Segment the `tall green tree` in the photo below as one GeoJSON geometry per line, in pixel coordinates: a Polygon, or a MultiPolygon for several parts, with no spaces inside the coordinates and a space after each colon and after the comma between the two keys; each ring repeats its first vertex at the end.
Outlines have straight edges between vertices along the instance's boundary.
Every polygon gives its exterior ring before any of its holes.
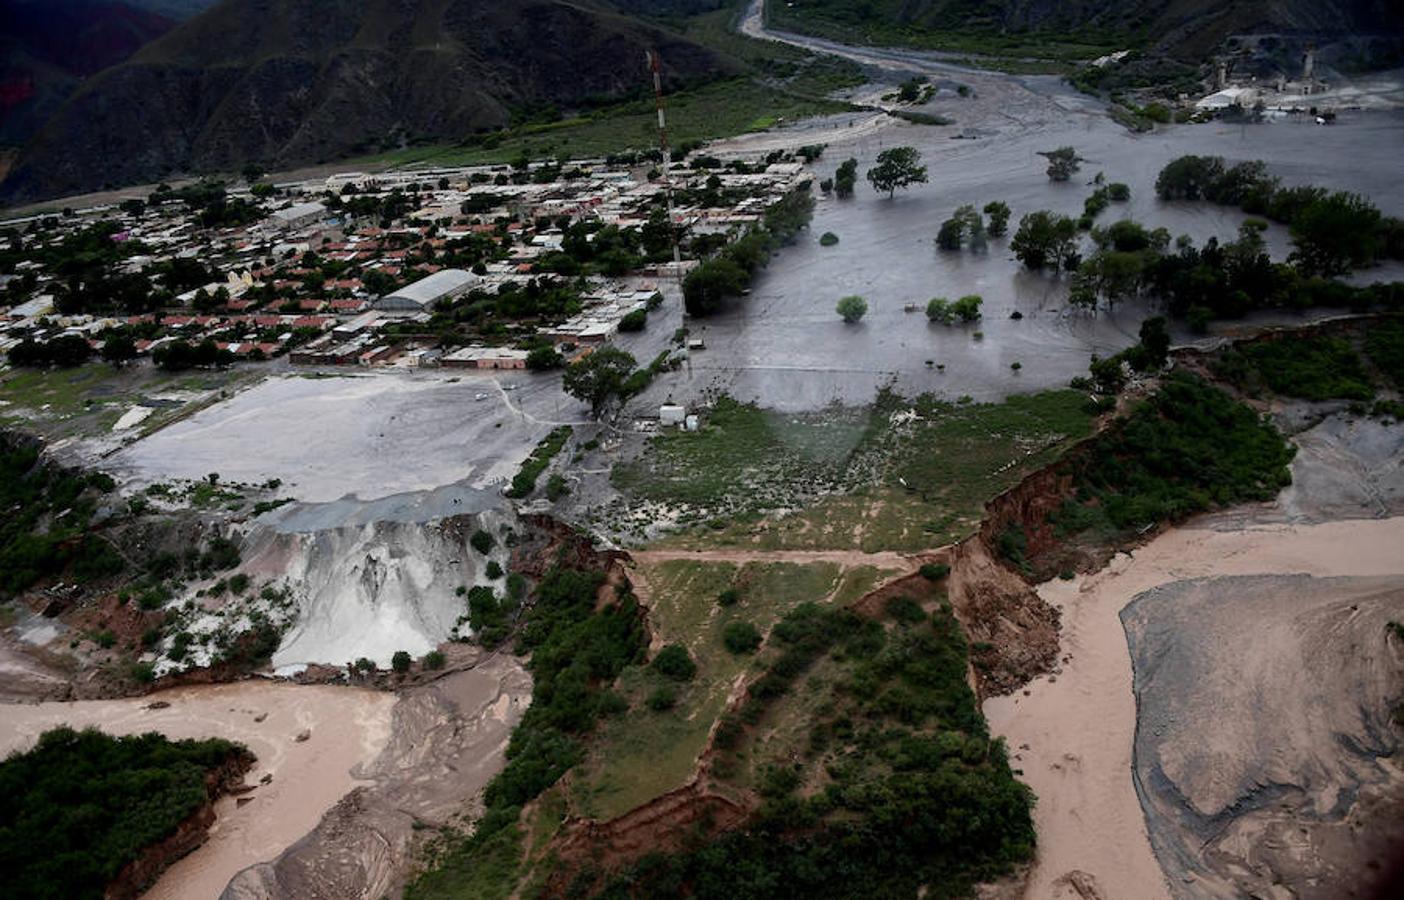
{"type": "Polygon", "coordinates": [[[883,151],[877,156],[877,164],[866,173],[866,177],[876,191],[888,193],[890,199],[898,188],[905,188],[915,183],[925,183],[927,179],[926,167],[920,164],[920,153],[913,147],[893,147],[883,151]]]}
{"type": "Polygon", "coordinates": [[[635,369],[636,360],[630,353],[614,347],[604,347],[568,367],[563,374],[563,389],[573,397],[590,404],[593,417],[598,418],[611,401],[622,396],[626,381],[635,369]]]}

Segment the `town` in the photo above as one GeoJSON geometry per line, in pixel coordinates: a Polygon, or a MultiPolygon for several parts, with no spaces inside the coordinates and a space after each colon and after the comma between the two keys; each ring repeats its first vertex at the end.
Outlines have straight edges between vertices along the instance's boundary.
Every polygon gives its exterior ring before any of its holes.
{"type": "Polygon", "coordinates": [[[144,199],[1,222],[0,347],[13,365],[77,365],[97,356],[118,366],[143,357],[168,370],[285,358],[291,365],[436,366],[476,369],[555,368],[584,354],[619,330],[635,330],[698,259],[761,220],[766,209],[814,180],[803,164],[823,151],[816,146],[747,159],[674,151],[666,167],[659,151],[596,159],[369,174],[344,172],[316,180],[274,184],[249,171],[243,184],[200,181],[176,189],[161,185],[144,199]]]}

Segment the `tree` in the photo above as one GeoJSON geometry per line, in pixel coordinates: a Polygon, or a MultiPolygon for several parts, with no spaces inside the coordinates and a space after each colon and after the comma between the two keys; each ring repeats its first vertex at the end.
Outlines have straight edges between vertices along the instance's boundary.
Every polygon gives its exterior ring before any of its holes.
{"type": "Polygon", "coordinates": [[[1059,268],[1076,246],[1077,226],[1073,219],[1044,210],[1024,215],[1010,245],[1016,256],[1030,270],[1040,270],[1046,267],[1059,268]]]}
{"type": "Polygon", "coordinates": [[[955,317],[950,301],[944,298],[937,297],[930,300],[926,309],[926,314],[929,321],[936,322],[947,325],[953,324],[955,317]]]}
{"type": "Polygon", "coordinates": [[[411,655],[407,651],[401,650],[395,652],[392,657],[392,668],[395,673],[403,674],[409,671],[412,661],[411,655]]]}
{"type": "Polygon", "coordinates": [[[658,673],[674,681],[682,682],[691,681],[698,669],[684,645],[677,643],[673,643],[662,648],[655,657],[651,664],[658,673]]]}
{"type": "Polygon", "coordinates": [[[695,267],[684,279],[683,287],[685,308],[690,315],[705,316],[718,310],[726,298],[740,294],[749,282],[749,275],[744,268],[728,256],[718,256],[695,267]]]}
{"type": "Polygon", "coordinates": [[[573,397],[590,404],[592,416],[597,419],[610,401],[621,396],[626,381],[635,368],[636,360],[630,353],[614,347],[604,347],[568,367],[563,374],[563,389],[573,397]]]}
{"type": "Polygon", "coordinates": [[[136,357],[137,353],[135,342],[131,336],[124,332],[114,332],[108,336],[103,345],[101,353],[103,359],[118,367],[136,357]]]}
{"type": "Polygon", "coordinates": [[[1050,180],[1057,182],[1065,182],[1080,170],[1080,160],[1074,147],[1066,146],[1050,151],[1044,151],[1039,154],[1048,158],[1047,174],[1050,180]]]}
{"type": "Polygon", "coordinates": [[[842,199],[852,196],[856,182],[858,164],[856,159],[850,158],[840,164],[835,174],[834,181],[834,189],[836,196],[842,199]]]}
{"type": "Polygon", "coordinates": [[[1010,208],[1003,201],[992,201],[983,207],[983,212],[989,219],[987,231],[989,235],[997,237],[1002,236],[1007,232],[1007,225],[1010,214],[1010,208]]]}
{"type": "Polygon", "coordinates": [[[866,173],[866,178],[877,192],[887,191],[890,199],[898,188],[905,188],[915,183],[925,183],[927,179],[926,167],[920,164],[920,153],[913,147],[895,147],[882,151],[877,158],[877,164],[866,173]]]}
{"type": "Polygon", "coordinates": [[[842,297],[837,303],[836,310],[846,323],[853,324],[861,320],[866,313],[868,308],[867,302],[859,294],[842,297]]]}
{"type": "Polygon", "coordinates": [[[1375,259],[1381,248],[1381,215],[1378,209],[1356,194],[1337,192],[1308,204],[1292,219],[1289,227],[1294,249],[1291,257],[1306,273],[1332,276],[1344,274],[1352,268],[1365,265],[1375,259]]]}
{"type": "Polygon", "coordinates": [[[723,632],[723,643],[728,651],[737,655],[754,651],[762,641],[762,636],[755,626],[748,622],[742,621],[732,621],[725,626],[723,632]]]}
{"type": "Polygon", "coordinates": [[[543,371],[558,368],[563,365],[564,359],[554,346],[549,345],[537,346],[529,351],[526,361],[527,369],[534,371],[543,371]]]}
{"type": "Polygon", "coordinates": [[[621,318],[618,328],[622,332],[635,332],[644,330],[647,319],[647,312],[641,308],[630,312],[621,318]]]}
{"type": "Polygon", "coordinates": [[[982,298],[978,295],[965,295],[951,305],[951,312],[963,323],[969,323],[981,319],[981,312],[982,298]]]}
{"type": "Polygon", "coordinates": [[[963,242],[965,227],[963,222],[956,217],[946,219],[941,225],[936,240],[939,249],[953,251],[960,250],[963,242]]]}
{"type": "Polygon", "coordinates": [[[1166,364],[1170,343],[1170,336],[1168,331],[1166,318],[1162,316],[1155,316],[1145,320],[1140,327],[1139,332],[1140,344],[1145,350],[1147,357],[1153,368],[1160,368],[1166,364]]]}

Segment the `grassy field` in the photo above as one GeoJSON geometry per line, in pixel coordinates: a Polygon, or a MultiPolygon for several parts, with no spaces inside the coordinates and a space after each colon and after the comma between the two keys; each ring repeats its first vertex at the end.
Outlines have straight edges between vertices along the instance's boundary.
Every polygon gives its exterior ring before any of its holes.
{"type": "MultiPolygon", "coordinates": [[[[51,440],[106,434],[126,410],[135,405],[152,402],[150,395],[177,392],[190,394],[234,390],[265,375],[264,368],[235,367],[205,372],[165,373],[149,365],[131,366],[119,370],[103,363],[90,363],[76,368],[43,370],[13,369],[0,372],[0,427],[17,427],[38,433],[51,440]]],[[[189,411],[202,400],[155,402],[156,411],[138,427],[147,434],[189,411]]]]}
{"type": "Polygon", "coordinates": [[[702,432],[669,434],[655,439],[641,460],[616,469],[614,483],[631,498],[688,510],[680,519],[687,526],[661,540],[659,545],[678,548],[743,547],[771,550],[861,549],[866,552],[927,550],[959,539],[977,527],[985,501],[1058,456],[1067,445],[1090,433],[1093,419],[1082,395],[1071,390],[1012,397],[999,404],[954,404],[925,396],[912,401],[887,396],[872,410],[830,410],[806,416],[784,416],[729,401],[720,402],[702,432]]]}
{"type": "MultiPolygon", "coordinates": [[[[838,61],[811,59],[780,65],[794,74],[778,77],[743,76],[675,94],[667,99],[667,120],[671,144],[717,139],[754,131],[762,131],[787,122],[848,111],[851,105],[825,98],[830,92],[862,82],[852,69],[838,61]]],[[[586,158],[633,150],[645,150],[657,147],[658,135],[654,101],[650,98],[601,109],[589,115],[518,127],[458,145],[430,145],[394,151],[347,163],[376,166],[492,164],[510,162],[524,153],[534,159],[559,156],[586,158]]]]}
{"type": "Polygon", "coordinates": [[[732,654],[723,646],[722,633],[728,622],[748,621],[763,632],[799,603],[860,594],[877,579],[877,571],[868,566],[842,573],[837,564],[749,563],[739,566],[728,563],[670,560],[642,570],[652,596],[651,621],[661,642],[685,644],[699,668],[695,678],[678,689],[675,707],[658,713],[647,707],[644,700],[665,681],[650,669],[632,666],[623,673],[616,689],[629,703],[629,710],[609,720],[592,746],[589,758],[572,775],[571,802],[577,814],[609,819],[687,782],[712,726],[722,712],[739,676],[754,670],[754,656],[732,654]],[[717,602],[722,590],[737,587],[741,599],[732,607],[723,607],[717,602]]]}

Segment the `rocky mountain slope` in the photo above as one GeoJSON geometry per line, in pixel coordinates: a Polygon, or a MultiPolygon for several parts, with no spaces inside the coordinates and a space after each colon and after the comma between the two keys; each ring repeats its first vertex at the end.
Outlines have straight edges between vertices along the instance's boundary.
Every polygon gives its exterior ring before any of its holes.
{"type": "Polygon", "coordinates": [[[729,71],[730,64],[703,47],[620,14],[553,0],[529,0],[508,4],[481,0],[227,0],[142,49],[134,58],[89,80],[28,145],[0,190],[0,201],[33,199],[158,179],[177,173],[237,169],[251,160],[273,168],[312,164],[383,150],[410,139],[452,140],[509,123],[514,111],[552,105],[566,110],[646,90],[643,50],[660,49],[672,83],[706,79],[729,71]]]}
{"type": "Polygon", "coordinates": [[[0,0],[0,147],[22,145],[64,101],[72,95],[83,79],[126,59],[145,44],[170,30],[177,22],[164,15],[112,0],[0,0]]]}
{"type": "Polygon", "coordinates": [[[899,26],[920,29],[995,33],[1044,32],[1064,34],[1139,36],[1175,57],[1200,58],[1232,34],[1258,31],[1339,35],[1385,32],[1396,33],[1404,28],[1404,11],[1388,0],[1139,0],[891,0],[799,0],[790,12],[799,20],[844,25],[857,29],[878,25],[899,26]]]}

